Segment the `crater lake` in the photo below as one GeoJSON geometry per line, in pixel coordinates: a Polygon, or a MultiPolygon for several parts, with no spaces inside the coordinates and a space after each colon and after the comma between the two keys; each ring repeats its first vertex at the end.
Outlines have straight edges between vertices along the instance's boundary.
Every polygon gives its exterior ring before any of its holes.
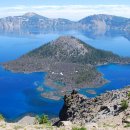
{"type": "MultiPolygon", "coordinates": [[[[8,121],[17,119],[26,114],[41,114],[43,113],[49,115],[49,117],[54,117],[58,116],[60,110],[63,104],[62,99],[58,101],[48,99],[41,97],[40,92],[36,90],[38,86],[42,86],[45,92],[53,91],[50,86],[44,85],[44,81],[46,73],[42,72],[30,73],[31,74],[18,73],[14,73],[4,69],[1,65],[0,67],[0,113],[4,115],[4,116],[8,121]]],[[[94,36],[86,34],[76,31],[68,31],[64,32],[54,32],[46,34],[31,34],[26,36],[6,35],[0,35],[0,63],[1,63],[17,59],[17,58],[30,51],[50,41],[54,40],[60,36],[65,35],[71,35],[76,37],[97,48],[111,51],[121,56],[130,57],[130,40],[125,37],[120,35],[114,36],[110,35],[94,36]]],[[[105,92],[109,90],[119,89],[124,87],[130,84],[130,65],[125,65],[112,64],[108,65],[104,65],[97,68],[103,75],[106,79],[110,81],[110,82],[99,88],[90,88],[96,92],[95,94],[92,94],[85,92],[90,89],[83,88],[79,92],[87,96],[92,97],[100,94],[105,92]]]]}

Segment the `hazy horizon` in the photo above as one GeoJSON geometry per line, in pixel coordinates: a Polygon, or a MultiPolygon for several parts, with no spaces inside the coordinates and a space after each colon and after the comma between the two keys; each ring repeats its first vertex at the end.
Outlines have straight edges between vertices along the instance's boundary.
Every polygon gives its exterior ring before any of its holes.
{"type": "Polygon", "coordinates": [[[16,16],[24,14],[27,12],[34,12],[43,16],[51,18],[63,18],[76,21],[90,15],[99,14],[103,14],[114,15],[123,17],[130,18],[130,1],[128,0],[108,0],[110,1],[104,0],[94,0],[90,1],[84,0],[68,0],[70,1],[62,0],[45,0],[47,1],[41,0],[40,1],[34,0],[28,0],[26,1],[22,0],[16,1],[18,0],[14,0],[10,1],[1,1],[0,6],[0,18],[10,16],[16,16]]]}

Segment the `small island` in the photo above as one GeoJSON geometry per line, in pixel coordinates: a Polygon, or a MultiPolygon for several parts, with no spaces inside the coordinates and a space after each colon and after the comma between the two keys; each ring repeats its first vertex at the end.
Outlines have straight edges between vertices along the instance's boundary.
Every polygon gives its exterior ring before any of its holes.
{"type": "Polygon", "coordinates": [[[74,89],[86,88],[99,87],[103,85],[108,82],[107,80],[103,78],[102,74],[97,71],[96,66],[99,65],[107,64],[112,63],[129,63],[130,59],[126,58],[123,58],[111,52],[98,49],[97,49],[82,41],[72,36],[64,36],[60,37],[56,40],[48,43],[32,51],[13,61],[1,64],[3,65],[5,69],[10,70],[14,72],[21,72],[25,73],[38,72],[46,72],[47,74],[45,78],[45,83],[47,86],[51,86],[55,91],[48,93],[46,93],[42,92],[43,88],[38,88],[42,93],[40,94],[44,97],[50,98],[54,98],[58,99],[58,96],[61,97],[67,92],[71,91],[74,89]]]}

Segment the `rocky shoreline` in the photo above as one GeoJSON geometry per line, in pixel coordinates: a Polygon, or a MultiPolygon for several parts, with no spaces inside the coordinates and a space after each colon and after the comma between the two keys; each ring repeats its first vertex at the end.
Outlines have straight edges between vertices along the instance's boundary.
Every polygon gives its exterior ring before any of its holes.
{"type": "MultiPolygon", "coordinates": [[[[47,93],[45,91],[44,93],[44,88],[40,88],[38,87],[37,89],[41,94],[42,97],[47,98],[54,100],[59,100],[64,96],[65,92],[66,94],[71,92],[74,89],[78,89],[76,90],[83,88],[96,88],[100,87],[109,82],[108,80],[103,78],[103,74],[98,72],[97,71],[97,76],[95,80],[95,82],[87,83],[85,83],[80,86],[75,86],[75,84],[71,84],[66,87],[62,84],[55,84],[54,81],[55,80],[57,79],[58,75],[63,77],[63,75],[61,75],[61,71],[62,72],[67,71],[65,70],[63,71],[64,67],[60,67],[55,68],[55,71],[54,69],[50,69],[48,70],[44,68],[40,70],[38,70],[32,71],[35,69],[33,68],[32,67],[31,71],[29,67],[26,71],[26,68],[23,72],[23,70],[19,70],[19,67],[22,68],[20,67],[22,66],[17,66],[17,64],[16,62],[16,66],[12,66],[11,68],[10,63],[9,64],[7,63],[2,63],[3,66],[8,70],[12,71],[13,73],[17,73],[21,72],[26,74],[30,73],[39,72],[47,72],[47,75],[45,76],[45,80],[44,84],[48,86],[49,86],[55,90],[56,91],[51,91],[47,93]],[[18,69],[16,68],[18,67],[18,69]],[[74,86],[76,87],[73,87],[74,86]]],[[[95,93],[92,89],[92,91],[87,91],[87,93],[91,94],[95,94],[96,92],[95,93]]],[[[113,63],[116,64],[130,64],[126,62],[127,63],[123,62],[125,63],[113,63]]],[[[98,65],[99,66],[103,65],[107,65],[107,63],[98,65]]],[[[58,79],[61,78],[60,76],[58,79]]],[[[12,61],[15,62],[17,61],[12,61]]],[[[73,65],[72,63],[71,66],[73,65]]],[[[63,66],[63,62],[62,65],[63,66]]]]}
{"type": "Polygon", "coordinates": [[[23,58],[25,59],[20,59],[16,61],[14,61],[7,63],[3,63],[4,68],[13,72],[14,73],[21,73],[21,72],[26,74],[36,72],[46,72],[45,80],[44,84],[47,86],[48,86],[55,90],[47,93],[45,92],[44,91],[44,87],[43,89],[41,88],[39,92],[40,92],[42,97],[49,98],[55,100],[59,100],[63,95],[69,91],[70,93],[73,89],[90,88],[96,88],[102,86],[108,82],[107,80],[103,78],[102,74],[97,71],[96,68],[90,65],[81,65],[70,63],[56,63],[54,61],[50,61],[55,63],[51,63],[48,64],[49,61],[47,60],[42,61],[42,60],[27,58],[23,58]],[[71,78],[75,79],[74,80],[79,78],[81,75],[82,74],[86,74],[89,76],[90,74],[91,72],[91,77],[89,77],[89,80],[81,83],[76,84],[71,78]],[[33,67],[28,66],[28,63],[26,67],[26,61],[30,61],[30,64],[34,64],[33,60],[34,62],[35,60],[37,64],[41,65],[40,67],[36,69],[35,66],[33,67]],[[46,65],[47,64],[49,65],[46,65]]]}

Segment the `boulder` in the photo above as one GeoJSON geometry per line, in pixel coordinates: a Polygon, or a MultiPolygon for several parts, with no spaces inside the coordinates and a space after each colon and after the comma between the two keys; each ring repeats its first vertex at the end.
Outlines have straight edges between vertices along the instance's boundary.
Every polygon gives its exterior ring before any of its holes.
{"type": "Polygon", "coordinates": [[[102,111],[108,109],[108,107],[106,106],[101,106],[99,111],[102,111]]]}
{"type": "Polygon", "coordinates": [[[122,123],[130,123],[130,116],[125,116],[124,118],[123,116],[122,123]]]}
{"type": "Polygon", "coordinates": [[[71,127],[72,125],[73,124],[69,121],[61,121],[58,123],[58,127],[63,127],[61,126],[67,127],[71,127]]]}

